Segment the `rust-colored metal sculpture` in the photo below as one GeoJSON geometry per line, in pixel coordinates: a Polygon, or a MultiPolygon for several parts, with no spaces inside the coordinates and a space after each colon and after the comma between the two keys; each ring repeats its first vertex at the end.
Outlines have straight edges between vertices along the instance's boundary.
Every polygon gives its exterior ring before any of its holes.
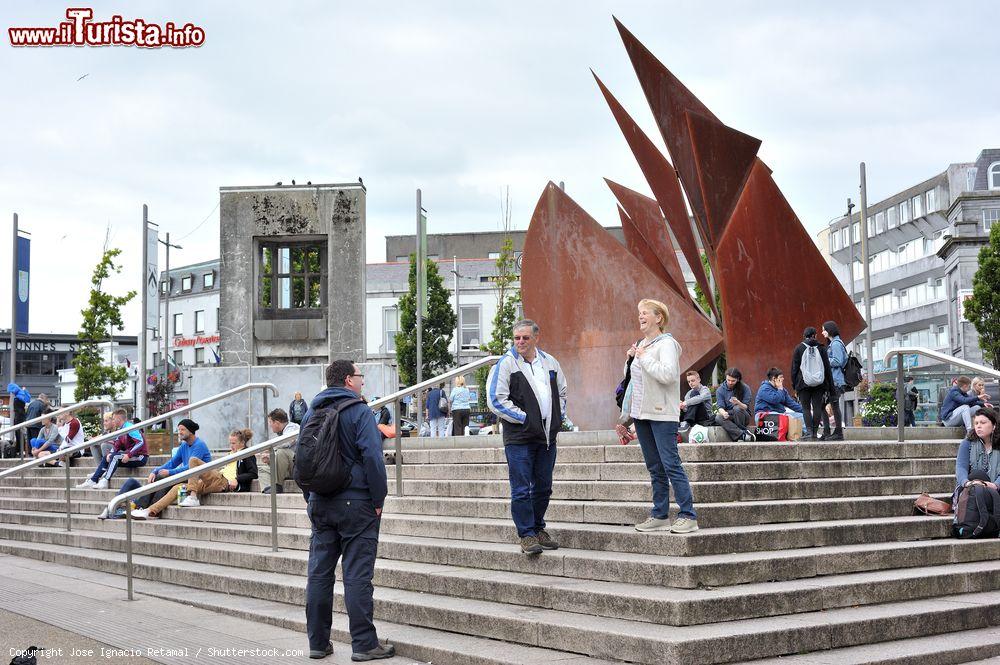
{"type": "Polygon", "coordinates": [[[786,369],[804,327],[835,320],[846,343],[863,331],[864,321],[771,177],[771,171],[757,156],[761,141],[725,125],[616,19],[625,46],[673,162],[672,166],[600,80],[594,76],[654,196],[654,200],[607,180],[617,199],[627,250],[561,191],[549,183],[534,212],[526,240],[521,293],[527,314],[543,325],[543,346],[557,355],[571,381],[573,396],[570,416],[585,428],[610,427],[616,415],[610,389],[620,378],[624,349],[636,338],[634,304],[643,297],[659,298],[671,308],[671,329],[684,347],[681,369],[703,370],[714,362],[724,347],[718,328],[695,307],[685,287],[678,292],[679,265],[671,264],[676,241],[704,293],[712,292],[701,260],[706,255],[720,295],[725,349],[729,366],[739,366],[748,384],[757,385],[771,365],[786,369]],[[695,219],[690,222],[684,192],[695,219]]]}
{"type": "Polygon", "coordinates": [[[670,329],[683,348],[682,367],[703,368],[722,352],[722,336],[715,326],[623,246],[558,187],[549,182],[535,209],[525,240],[521,285],[525,312],[541,325],[541,347],[559,359],[571,387],[569,417],[584,430],[610,428],[616,417],[612,390],[621,376],[626,349],[639,338],[636,305],[641,298],[655,298],[667,304],[670,312],[670,329]]]}
{"type": "Polygon", "coordinates": [[[656,201],[606,178],[606,182],[620,203],[619,213],[621,217],[626,247],[648,267],[676,291],[683,299],[691,300],[681,266],[661,212],[656,201]]]}

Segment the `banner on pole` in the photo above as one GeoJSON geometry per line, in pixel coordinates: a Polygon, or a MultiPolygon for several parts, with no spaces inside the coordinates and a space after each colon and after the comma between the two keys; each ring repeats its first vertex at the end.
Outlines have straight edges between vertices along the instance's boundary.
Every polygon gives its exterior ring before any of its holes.
{"type": "Polygon", "coordinates": [[[30,238],[18,236],[17,241],[18,266],[17,264],[18,277],[16,310],[17,314],[17,333],[22,334],[28,334],[29,328],[30,273],[30,238]]]}
{"type": "Polygon", "coordinates": [[[146,232],[147,246],[147,263],[145,271],[146,306],[145,319],[145,329],[157,329],[159,325],[158,316],[159,306],[158,241],[158,231],[148,228],[146,232]]]}

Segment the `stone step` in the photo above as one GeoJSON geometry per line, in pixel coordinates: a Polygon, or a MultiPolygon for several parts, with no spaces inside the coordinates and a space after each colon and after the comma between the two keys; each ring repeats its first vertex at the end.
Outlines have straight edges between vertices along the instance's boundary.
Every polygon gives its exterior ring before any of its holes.
{"type": "MultiPolygon", "coordinates": [[[[379,559],[373,583],[379,587],[482,600],[675,626],[702,624],[931,597],[935,595],[987,591],[1000,587],[1000,572],[992,561],[814,578],[808,581],[776,582],[694,590],[668,589],[646,584],[626,584],[590,580],[584,585],[572,578],[521,572],[488,572],[471,567],[379,559]]],[[[178,539],[137,537],[133,540],[134,554],[221,565],[243,570],[267,571],[300,576],[307,574],[307,552],[265,552],[249,547],[208,545],[178,539]]],[[[123,536],[89,531],[44,530],[0,526],[0,539],[23,541],[118,552],[124,550],[123,536]]]]}
{"type": "MultiPolygon", "coordinates": [[[[869,442],[749,443],[734,443],[680,444],[679,449],[683,462],[737,462],[760,461],[889,459],[954,458],[957,453],[959,439],[941,441],[889,442],[869,442]]],[[[485,448],[430,449],[404,446],[403,459],[405,464],[426,464],[507,463],[503,446],[485,448]]],[[[572,446],[559,444],[556,463],[643,462],[641,450],[637,444],[616,445],[572,446]]],[[[391,452],[393,448],[386,445],[385,450],[391,452]]]]}
{"type": "MultiPolygon", "coordinates": [[[[754,462],[701,462],[683,464],[691,482],[716,481],[865,477],[929,475],[940,475],[954,472],[955,460],[951,458],[941,458],[897,460],[776,461],[754,462]]],[[[649,481],[649,473],[644,463],[636,462],[571,463],[557,462],[553,476],[557,480],[612,481],[649,481]]],[[[466,463],[462,464],[412,464],[403,466],[403,479],[466,480],[508,480],[508,468],[506,464],[493,463],[485,464],[466,463]]]]}
{"type": "MultiPolygon", "coordinates": [[[[914,501],[914,495],[808,499],[696,504],[700,522],[705,526],[715,527],[805,521],[821,521],[909,514],[914,501]]],[[[510,515],[510,501],[505,498],[399,497],[389,496],[385,505],[386,514],[437,515],[452,517],[483,517],[503,519],[510,515]]],[[[650,506],[648,502],[554,500],[550,504],[546,517],[554,521],[599,524],[633,525],[649,517],[650,506]]],[[[234,523],[270,524],[270,499],[268,495],[244,493],[209,494],[200,507],[182,515],[195,515],[198,520],[234,523]],[[264,518],[254,513],[266,512],[264,518]]],[[[65,488],[8,488],[0,487],[0,499],[22,499],[24,508],[39,500],[47,502],[35,505],[44,509],[65,510],[65,488]]],[[[296,522],[282,521],[283,525],[309,527],[308,521],[304,514],[305,502],[301,494],[278,495],[278,511],[298,510],[303,517],[296,522]]],[[[109,502],[116,490],[72,490],[70,501],[109,502]]],[[[936,498],[949,499],[951,494],[937,493],[936,498]]]]}
{"type": "MultiPolygon", "coordinates": [[[[1000,596],[991,592],[968,593],[918,600],[804,613],[791,617],[769,617],[672,628],[668,631],[650,630],[647,623],[540,608],[527,608],[491,601],[466,599],[394,589],[376,588],[375,619],[409,624],[588,655],[644,663],[722,663],[900,639],[946,631],[951,627],[980,629],[1000,622],[1000,596]]],[[[167,566],[161,558],[138,556],[134,558],[135,577],[234,594],[301,605],[305,581],[301,577],[258,572],[248,576],[245,571],[209,564],[179,561],[167,566]]],[[[0,541],[0,552],[104,571],[122,571],[125,556],[115,552],[96,553],[62,546],[0,541]]],[[[338,584],[338,608],[342,601],[338,584]]]]}
{"type": "MultiPolygon", "coordinates": [[[[662,532],[641,533],[628,526],[596,525],[559,522],[549,522],[546,529],[561,543],[570,548],[678,556],[691,556],[867,543],[920,540],[949,537],[952,517],[904,516],[876,518],[712,528],[705,528],[693,533],[681,535],[662,532]]],[[[514,542],[517,537],[511,520],[481,518],[451,518],[439,516],[384,515],[380,531],[391,534],[493,542],[514,542]]]]}
{"type": "MultiPolygon", "coordinates": [[[[381,533],[379,551],[380,558],[474,567],[486,570],[538,573],[584,579],[686,588],[713,587],[938,564],[1000,559],[1000,540],[968,540],[940,539],[924,541],[874,543],[697,556],[676,556],[576,549],[564,547],[540,557],[525,557],[513,541],[495,543],[381,533]]],[[[166,519],[132,523],[136,536],[189,540],[196,543],[224,543],[270,550],[270,527],[236,526],[166,519]]],[[[65,519],[57,513],[26,511],[0,511],[0,524],[64,529],[65,519]]],[[[278,533],[281,550],[309,550],[309,529],[282,528],[278,533]]],[[[82,517],[74,522],[74,529],[124,534],[124,521],[82,517]]]]}
{"type": "MultiPolygon", "coordinates": [[[[955,479],[953,469],[951,473],[936,475],[902,476],[715,482],[694,482],[692,486],[695,502],[714,503],[737,501],[778,500],[813,498],[887,495],[911,495],[915,497],[921,493],[949,493],[953,491],[955,479]]],[[[647,481],[554,481],[552,498],[568,500],[645,502],[651,500],[651,485],[647,481]]],[[[403,495],[437,497],[502,498],[510,496],[509,482],[505,480],[459,481],[461,480],[405,480],[403,495]]],[[[389,493],[395,495],[395,484],[390,476],[389,493]]]]}

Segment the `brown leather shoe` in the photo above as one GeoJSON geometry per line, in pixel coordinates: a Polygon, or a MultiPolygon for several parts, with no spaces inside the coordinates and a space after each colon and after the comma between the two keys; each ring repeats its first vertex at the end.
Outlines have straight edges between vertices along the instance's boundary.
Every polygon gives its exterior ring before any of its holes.
{"type": "Polygon", "coordinates": [[[539,545],[546,550],[554,550],[559,548],[558,542],[554,541],[545,530],[540,530],[536,535],[539,545]]]}
{"type": "Polygon", "coordinates": [[[521,549],[523,553],[531,555],[540,554],[543,550],[543,548],[536,536],[530,536],[521,538],[520,543],[521,549]]]}

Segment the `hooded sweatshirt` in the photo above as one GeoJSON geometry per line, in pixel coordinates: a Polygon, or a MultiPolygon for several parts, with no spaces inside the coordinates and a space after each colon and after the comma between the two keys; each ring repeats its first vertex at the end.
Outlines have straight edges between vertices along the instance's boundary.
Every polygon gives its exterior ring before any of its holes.
{"type": "Polygon", "coordinates": [[[793,399],[785,389],[776,389],[769,381],[764,380],[758,390],[754,406],[754,413],[771,412],[784,413],[787,407],[798,413],[802,413],[802,406],[794,399],[793,399]]]}

